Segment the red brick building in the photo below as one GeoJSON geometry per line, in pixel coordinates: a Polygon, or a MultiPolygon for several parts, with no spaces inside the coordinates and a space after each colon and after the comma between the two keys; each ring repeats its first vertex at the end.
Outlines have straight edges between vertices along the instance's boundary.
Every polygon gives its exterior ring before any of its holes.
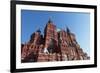
{"type": "Polygon", "coordinates": [[[38,30],[32,34],[29,41],[27,41],[29,42],[21,45],[22,46],[21,49],[21,61],[24,62],[40,62],[55,61],[62,61],[77,60],[85,60],[89,59],[89,56],[85,53],[83,51],[81,47],[80,49],[80,45],[77,42],[75,36],[75,34],[71,33],[69,29],[57,31],[57,27],[55,26],[51,20],[49,20],[44,30],[44,38],[42,34],[41,36],[41,32],[42,31],[38,30]]]}

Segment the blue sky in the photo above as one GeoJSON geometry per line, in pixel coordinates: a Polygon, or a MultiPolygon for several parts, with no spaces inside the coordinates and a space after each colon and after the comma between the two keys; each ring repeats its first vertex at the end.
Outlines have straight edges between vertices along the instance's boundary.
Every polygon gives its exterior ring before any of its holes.
{"type": "Polygon", "coordinates": [[[80,46],[83,50],[84,51],[88,53],[89,56],[90,54],[90,14],[88,13],[71,12],[62,12],[48,11],[44,11],[28,10],[21,10],[21,43],[24,43],[29,41],[30,37],[30,35],[36,31],[36,30],[40,29],[42,34],[44,33],[44,29],[49,19],[50,18],[57,27],[59,29],[66,29],[67,26],[73,34],[74,33],[76,35],[76,39],[80,46]]]}

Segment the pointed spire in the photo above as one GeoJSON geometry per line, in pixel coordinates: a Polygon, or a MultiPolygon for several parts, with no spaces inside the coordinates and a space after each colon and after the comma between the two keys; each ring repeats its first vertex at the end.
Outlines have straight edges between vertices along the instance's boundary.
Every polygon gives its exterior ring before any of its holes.
{"type": "Polygon", "coordinates": [[[52,23],[51,19],[50,17],[48,23],[52,23]]]}
{"type": "Polygon", "coordinates": [[[37,32],[41,33],[40,29],[38,29],[37,32]]]}
{"type": "Polygon", "coordinates": [[[68,27],[66,27],[66,32],[69,33],[70,33],[70,31],[68,27]]]}

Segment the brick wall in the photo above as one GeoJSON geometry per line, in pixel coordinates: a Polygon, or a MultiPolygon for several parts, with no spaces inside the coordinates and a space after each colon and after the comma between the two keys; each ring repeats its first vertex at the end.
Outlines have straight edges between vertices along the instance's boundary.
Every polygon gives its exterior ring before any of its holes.
{"type": "Polygon", "coordinates": [[[21,45],[21,61],[24,62],[42,62],[57,61],[63,61],[78,60],[86,60],[91,58],[87,55],[88,54],[84,52],[76,40],[75,35],[76,34],[71,33],[69,29],[67,27],[67,30],[63,30],[57,31],[56,24],[55,26],[51,20],[49,20],[44,30],[44,38],[41,34],[40,30],[38,30],[31,35],[30,39],[31,40],[26,43],[21,45]],[[44,52],[45,49],[48,52],[44,52]]]}

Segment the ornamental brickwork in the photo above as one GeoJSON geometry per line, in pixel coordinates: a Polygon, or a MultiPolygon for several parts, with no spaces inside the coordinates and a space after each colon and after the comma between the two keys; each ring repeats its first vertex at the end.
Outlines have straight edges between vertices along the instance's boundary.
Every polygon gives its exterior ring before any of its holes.
{"type": "Polygon", "coordinates": [[[21,61],[22,63],[27,62],[41,62],[56,61],[63,61],[78,60],[87,60],[91,58],[87,55],[87,53],[83,52],[82,48],[80,48],[80,46],[76,40],[75,34],[74,34],[71,32],[70,31],[67,27],[66,30],[61,30],[57,31],[57,29],[56,24],[55,26],[51,20],[49,20],[44,30],[44,38],[43,35],[42,35],[40,30],[38,30],[31,35],[30,39],[27,43],[23,44],[21,44],[21,61]]]}

